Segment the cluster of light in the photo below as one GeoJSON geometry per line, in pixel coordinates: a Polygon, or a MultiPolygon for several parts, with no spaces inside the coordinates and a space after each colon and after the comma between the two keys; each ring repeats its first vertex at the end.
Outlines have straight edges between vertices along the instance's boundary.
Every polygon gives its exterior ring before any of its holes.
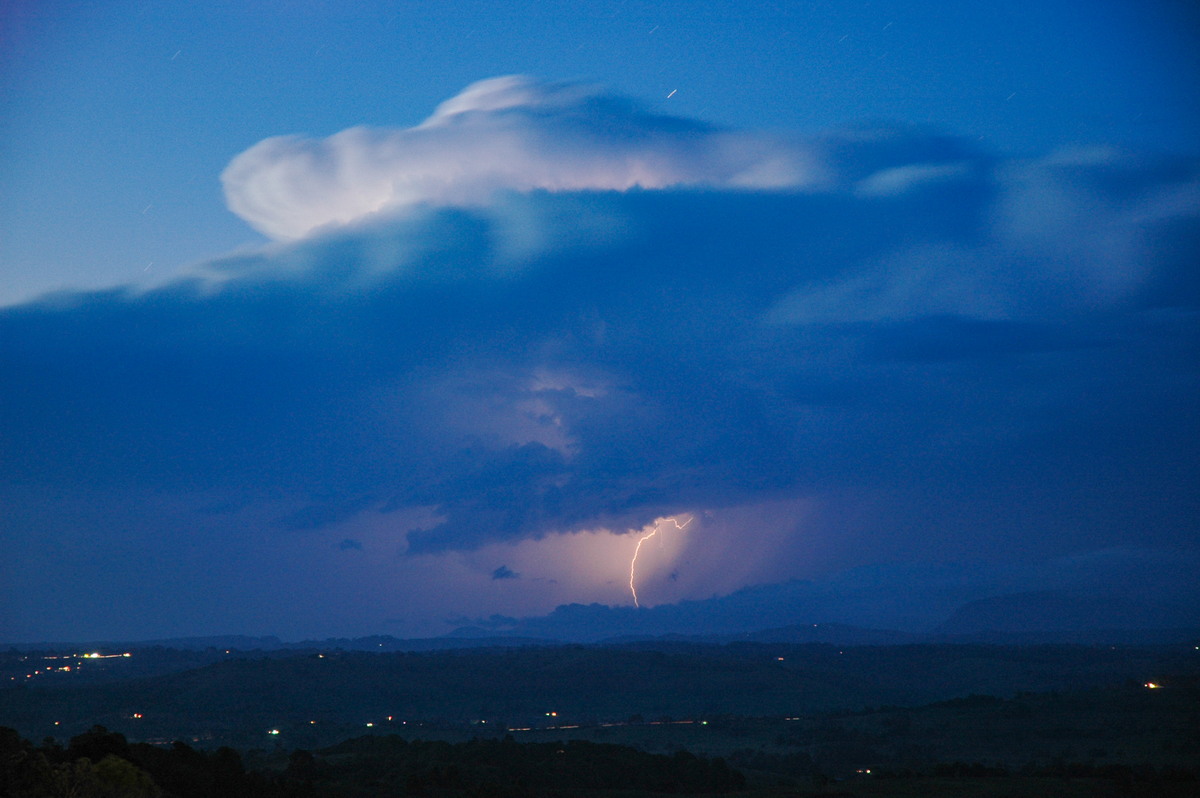
{"type": "Polygon", "coordinates": [[[657,535],[663,524],[670,522],[679,530],[686,528],[693,520],[695,516],[689,516],[687,521],[680,525],[676,517],[672,516],[657,523],[653,530],[639,539],[630,562],[630,570],[629,585],[635,607],[640,607],[635,585],[635,570],[638,557],[643,544],[648,540],[657,535]]]}
{"type": "MultiPolygon", "coordinates": [[[[25,679],[31,679],[37,676],[58,672],[68,673],[81,669],[84,660],[124,658],[131,658],[132,654],[128,652],[116,654],[105,654],[96,651],[88,653],[74,653],[67,655],[43,655],[38,658],[44,660],[77,660],[73,665],[48,666],[44,668],[39,668],[30,673],[25,674],[25,679]]],[[[22,655],[19,661],[24,662],[30,658],[22,655]]],[[[18,677],[12,676],[9,681],[15,681],[18,677]]]]}
{"type": "Polygon", "coordinates": [[[1151,682],[1147,682],[1144,686],[1149,689],[1157,689],[1161,687],[1161,685],[1157,683],[1151,682]]]}
{"type": "Polygon", "coordinates": [[[276,729],[272,729],[267,732],[267,734],[272,735],[278,735],[280,734],[280,730],[276,729]]]}

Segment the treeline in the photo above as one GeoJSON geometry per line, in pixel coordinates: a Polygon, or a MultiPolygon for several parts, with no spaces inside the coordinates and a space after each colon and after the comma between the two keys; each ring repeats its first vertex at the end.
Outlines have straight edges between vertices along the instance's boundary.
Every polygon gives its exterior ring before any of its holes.
{"type": "Polygon", "coordinates": [[[723,793],[743,787],[746,779],[720,759],[709,759],[681,751],[671,756],[650,754],[625,746],[577,741],[562,743],[517,743],[510,737],[453,744],[439,741],[405,740],[397,736],[357,738],[318,752],[296,750],[248,768],[238,752],[225,746],[212,752],[197,751],[179,741],[168,747],[128,742],[124,736],[99,726],[72,739],[65,748],[50,739],[36,747],[12,729],[0,727],[0,795],[16,798],[210,798],[217,795],[226,798],[357,798],[361,796],[524,796],[580,794],[598,790],[626,790],[672,794],[723,793]]]}
{"type": "Polygon", "coordinates": [[[302,791],[303,785],[290,783],[288,779],[246,770],[239,753],[227,747],[211,752],[197,751],[179,741],[166,748],[143,743],[130,744],[123,735],[96,726],[88,732],[72,738],[65,749],[49,737],[37,748],[11,728],[0,727],[0,795],[21,798],[65,797],[76,798],[208,798],[212,796],[280,798],[314,794],[302,791]]]}

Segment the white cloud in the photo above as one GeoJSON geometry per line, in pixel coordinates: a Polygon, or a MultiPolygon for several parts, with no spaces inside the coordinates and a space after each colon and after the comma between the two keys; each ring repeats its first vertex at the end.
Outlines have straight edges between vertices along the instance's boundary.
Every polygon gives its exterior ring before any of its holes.
{"type": "Polygon", "coordinates": [[[498,192],[654,189],[681,186],[763,189],[801,188],[819,183],[819,171],[805,151],[791,142],[768,136],[719,130],[695,122],[651,114],[628,102],[579,85],[542,83],[518,75],[479,81],[440,105],[429,119],[414,128],[395,130],[355,127],[322,139],[288,135],[266,139],[237,156],[221,175],[229,208],[256,228],[275,239],[297,239],[319,230],[416,205],[475,206],[485,204],[498,192]]]}
{"type": "Polygon", "coordinates": [[[971,164],[963,162],[958,163],[912,164],[881,170],[858,183],[857,190],[861,196],[870,197],[895,196],[916,188],[966,178],[971,175],[971,164]]]}

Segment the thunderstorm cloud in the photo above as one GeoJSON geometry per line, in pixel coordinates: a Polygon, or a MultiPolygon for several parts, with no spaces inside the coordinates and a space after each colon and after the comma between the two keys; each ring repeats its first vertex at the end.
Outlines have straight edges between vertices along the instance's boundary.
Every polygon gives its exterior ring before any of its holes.
{"type": "MultiPolygon", "coordinates": [[[[663,515],[804,502],[814,509],[802,543],[830,564],[855,565],[866,551],[882,559],[1072,551],[1197,540],[1200,420],[1200,165],[1191,159],[1082,148],[1017,160],[984,150],[970,140],[911,129],[855,128],[802,138],[723,130],[650,112],[592,89],[504,77],[474,84],[411,130],[351,129],[325,139],[270,138],[236,157],[222,176],[230,208],[279,243],[212,261],[190,278],[158,289],[62,294],[0,311],[0,480],[14,531],[70,498],[48,526],[74,530],[86,504],[133,526],[163,507],[194,513],[205,535],[254,523],[287,537],[335,527],[340,549],[386,550],[367,522],[386,524],[396,556],[464,552],[591,529],[635,530],[663,515]]],[[[785,556],[786,540],[763,558],[785,556]]],[[[517,576],[502,565],[491,580],[517,576]]]]}

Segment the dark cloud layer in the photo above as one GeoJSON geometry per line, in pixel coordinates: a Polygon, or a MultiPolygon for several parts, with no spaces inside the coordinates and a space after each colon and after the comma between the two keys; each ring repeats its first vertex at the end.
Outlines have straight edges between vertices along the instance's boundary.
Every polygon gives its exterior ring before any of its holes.
{"type": "MultiPolygon", "coordinates": [[[[272,520],[283,535],[324,527],[361,513],[423,508],[435,519],[419,529],[397,529],[411,553],[459,550],[586,528],[634,529],[665,513],[809,496],[830,508],[872,497],[872,550],[846,557],[923,558],[945,551],[978,553],[1060,552],[1133,543],[1196,545],[1200,386],[1200,170],[1194,161],[1087,150],[1022,162],[997,159],[957,139],[898,130],[856,130],[788,146],[820,167],[822,185],[770,191],[734,187],[498,192],[484,204],[417,207],[209,265],[201,275],[154,291],[63,294],[0,311],[1,481],[19,487],[101,490],[117,496],[146,488],[240,507],[287,500],[299,505],[272,520]]],[[[5,535],[38,535],[37,529],[9,525],[5,535]]]]}

